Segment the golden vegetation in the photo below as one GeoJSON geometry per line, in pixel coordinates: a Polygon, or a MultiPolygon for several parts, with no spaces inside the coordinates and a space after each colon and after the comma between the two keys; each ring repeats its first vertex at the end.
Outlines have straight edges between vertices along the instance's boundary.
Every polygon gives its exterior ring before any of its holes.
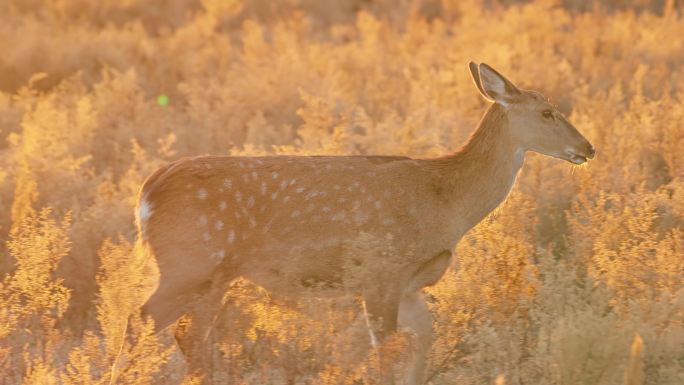
{"type": "MultiPolygon", "coordinates": [[[[316,1],[170,0],[158,8],[143,0],[69,1],[12,0],[0,2],[0,244],[0,384],[106,384],[118,349],[124,351],[117,367],[118,384],[174,384],[182,382],[183,365],[169,334],[154,336],[150,324],[133,313],[127,337],[123,334],[127,313],[137,306],[146,275],[134,253],[133,205],[138,186],[158,165],[181,156],[197,154],[401,154],[430,157],[458,148],[486,108],[469,79],[468,60],[487,61],[525,88],[538,88],[554,100],[597,148],[598,157],[587,166],[573,167],[561,161],[529,154],[511,197],[498,212],[467,235],[457,247],[458,263],[429,293],[437,338],[431,353],[429,373],[432,384],[683,384],[684,380],[684,21],[674,2],[606,2],[587,7],[586,2],[543,0],[529,2],[469,0],[320,2],[316,1]]],[[[214,380],[225,384],[377,384],[378,357],[369,352],[367,331],[356,301],[303,299],[297,311],[274,302],[260,289],[242,281],[225,297],[228,305],[212,335],[214,380]]],[[[407,336],[397,335],[388,345],[400,352],[407,336]]]]}

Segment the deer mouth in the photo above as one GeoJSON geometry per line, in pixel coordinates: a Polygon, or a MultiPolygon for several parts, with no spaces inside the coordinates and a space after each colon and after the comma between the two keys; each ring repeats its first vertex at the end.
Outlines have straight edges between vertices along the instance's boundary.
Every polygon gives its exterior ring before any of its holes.
{"type": "Polygon", "coordinates": [[[575,164],[580,165],[584,163],[588,160],[586,156],[581,155],[572,153],[573,154],[569,154],[568,162],[569,161],[575,164]]]}
{"type": "Polygon", "coordinates": [[[594,153],[593,148],[592,146],[588,154],[584,154],[577,152],[573,150],[566,150],[566,156],[567,154],[566,160],[574,164],[579,165],[586,163],[589,159],[593,158],[594,153]]]}

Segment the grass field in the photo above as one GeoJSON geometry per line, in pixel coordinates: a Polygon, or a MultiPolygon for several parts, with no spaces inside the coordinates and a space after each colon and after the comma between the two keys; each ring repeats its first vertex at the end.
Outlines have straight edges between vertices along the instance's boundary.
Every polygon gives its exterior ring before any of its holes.
{"type": "MultiPolygon", "coordinates": [[[[530,153],[511,194],[501,208],[466,235],[456,249],[458,264],[428,291],[436,338],[429,360],[430,384],[682,385],[684,379],[684,20],[680,1],[610,1],[382,0],[166,0],[157,5],[141,0],[7,0],[0,2],[0,280],[0,385],[107,384],[126,318],[140,300],[134,287],[142,272],[136,269],[134,209],[136,194],[144,178],[160,166],[181,156],[204,154],[391,154],[426,157],[447,154],[462,145],[487,107],[474,86],[466,64],[471,60],[489,63],[524,88],[540,90],[553,101],[597,148],[597,157],[584,167],[530,153]]],[[[224,384],[377,384],[377,361],[369,349],[368,334],[355,297],[330,300],[302,299],[299,308],[283,307],[250,282],[238,282],[212,336],[214,381],[224,384]]],[[[198,379],[183,378],[184,364],[169,331],[155,336],[150,323],[133,314],[120,369],[118,384],[191,384],[198,379]]],[[[409,337],[400,333],[390,341],[399,353],[409,337]]]]}

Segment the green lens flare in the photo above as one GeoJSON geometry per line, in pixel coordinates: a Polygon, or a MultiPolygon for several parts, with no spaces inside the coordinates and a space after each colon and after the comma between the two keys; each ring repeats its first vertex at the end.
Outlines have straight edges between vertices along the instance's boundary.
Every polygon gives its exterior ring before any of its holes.
{"type": "Polygon", "coordinates": [[[169,103],[169,97],[165,94],[161,94],[160,96],[159,94],[158,101],[157,99],[159,105],[163,107],[166,107],[169,103]]]}

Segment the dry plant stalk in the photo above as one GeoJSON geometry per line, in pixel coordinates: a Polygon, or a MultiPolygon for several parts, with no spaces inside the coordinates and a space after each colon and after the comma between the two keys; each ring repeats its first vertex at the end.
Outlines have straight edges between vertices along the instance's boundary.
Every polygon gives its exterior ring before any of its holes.
{"type": "Polygon", "coordinates": [[[645,377],[644,370],[644,345],[643,340],[639,334],[636,334],[633,340],[631,347],[628,367],[625,369],[625,385],[643,385],[645,377]]]}

